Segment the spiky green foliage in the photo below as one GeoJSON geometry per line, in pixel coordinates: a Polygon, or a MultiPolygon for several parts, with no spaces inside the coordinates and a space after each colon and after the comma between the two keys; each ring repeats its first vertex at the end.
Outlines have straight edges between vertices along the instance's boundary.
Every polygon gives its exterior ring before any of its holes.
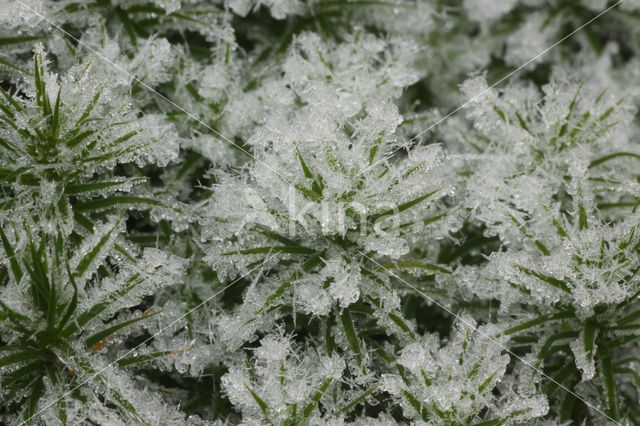
{"type": "Polygon", "coordinates": [[[129,205],[158,206],[163,204],[159,200],[146,197],[120,195],[132,190],[133,186],[147,180],[144,176],[128,176],[113,169],[120,164],[134,164],[140,167],[150,162],[163,166],[177,157],[177,136],[172,134],[171,126],[162,122],[161,118],[148,115],[143,118],[137,117],[138,113],[109,73],[97,72],[93,58],[76,66],[61,80],[48,70],[46,57],[39,47],[34,57],[33,78],[28,78],[23,90],[30,96],[25,98],[2,89],[3,98],[0,102],[2,113],[1,141],[2,147],[2,197],[0,204],[4,218],[9,218],[20,227],[26,223],[34,233],[39,226],[45,233],[59,230],[67,237],[78,224],[87,228],[95,211],[129,205]]]}
{"type": "MultiPolygon", "coordinates": [[[[116,270],[110,271],[103,266],[94,273],[86,273],[96,269],[94,265],[115,243],[107,237],[118,232],[123,217],[116,217],[109,221],[109,229],[89,244],[82,247],[81,255],[69,260],[62,232],[50,236],[45,233],[40,241],[28,240],[24,255],[15,254],[18,241],[11,241],[11,237],[0,230],[5,254],[10,257],[10,268],[3,270],[3,285],[0,309],[3,345],[0,365],[3,369],[2,394],[4,408],[22,416],[26,422],[32,423],[41,418],[43,412],[55,412],[59,420],[65,424],[88,421],[101,422],[119,419],[127,419],[146,423],[144,411],[139,405],[132,384],[123,378],[121,383],[115,383],[110,375],[117,375],[109,356],[105,357],[106,346],[110,346],[137,323],[158,314],[151,308],[141,314],[128,314],[124,309],[139,306],[142,297],[157,289],[159,274],[165,286],[180,278],[181,271],[169,271],[156,263],[159,253],[147,250],[139,258],[131,257],[116,270]],[[68,414],[68,407],[74,407],[68,414]],[[86,407],[78,410],[78,405],[86,407]]],[[[128,358],[123,358],[118,363],[126,365],[128,358]]]]}

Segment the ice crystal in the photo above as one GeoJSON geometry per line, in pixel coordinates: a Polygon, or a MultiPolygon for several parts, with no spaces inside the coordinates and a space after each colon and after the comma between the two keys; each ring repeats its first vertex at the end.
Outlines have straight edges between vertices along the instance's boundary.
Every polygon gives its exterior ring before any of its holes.
{"type": "MultiPolygon", "coordinates": [[[[411,373],[410,377],[385,376],[383,380],[385,390],[400,399],[405,416],[441,424],[459,423],[465,424],[478,418],[483,407],[494,407],[492,390],[500,382],[510,358],[501,354],[504,343],[503,339],[495,340],[496,330],[491,327],[479,327],[468,317],[462,317],[455,325],[455,331],[448,344],[440,348],[437,336],[425,336],[423,341],[406,346],[397,361],[411,373]]],[[[535,404],[530,405],[524,410],[514,409],[518,404],[511,401],[513,411],[509,413],[502,407],[503,414],[506,418],[518,415],[522,421],[546,414],[546,400],[540,395],[535,404]]],[[[534,400],[525,400],[519,405],[526,405],[534,400]]]]}
{"type": "Polygon", "coordinates": [[[58,226],[69,234],[74,228],[73,214],[76,204],[119,191],[129,192],[133,184],[143,181],[143,177],[125,179],[114,175],[113,168],[119,164],[134,163],[141,167],[152,162],[164,167],[178,156],[177,135],[173,134],[172,127],[158,116],[150,115],[134,120],[137,114],[127,97],[111,85],[109,75],[99,71],[93,58],[74,67],[61,79],[46,68],[49,61],[41,46],[37,46],[34,61],[34,77],[23,90],[30,95],[27,99],[6,93],[4,107],[8,117],[0,128],[0,132],[7,145],[2,152],[2,160],[8,167],[5,171],[3,202],[11,205],[14,212],[22,212],[25,222],[35,215],[43,219],[42,226],[50,232],[58,226]]]}

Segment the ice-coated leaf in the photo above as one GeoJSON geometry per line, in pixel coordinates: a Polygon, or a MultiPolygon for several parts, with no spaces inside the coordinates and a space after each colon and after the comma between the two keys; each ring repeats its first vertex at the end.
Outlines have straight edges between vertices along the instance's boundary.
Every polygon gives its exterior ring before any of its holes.
{"type": "Polygon", "coordinates": [[[330,377],[323,382],[319,390],[314,394],[312,401],[305,408],[303,412],[304,418],[308,418],[311,414],[326,391],[334,378],[330,377]]]}
{"type": "Polygon", "coordinates": [[[356,334],[353,322],[349,308],[344,308],[340,315],[340,320],[342,325],[345,332],[345,335],[356,360],[359,366],[362,364],[362,356],[360,344],[359,340],[356,334]]]}
{"type": "Polygon", "coordinates": [[[10,263],[11,268],[14,278],[15,282],[20,282],[22,278],[23,274],[22,270],[16,257],[16,254],[4,231],[0,225],[0,236],[2,239],[3,248],[6,256],[10,263]]]}
{"type": "Polygon", "coordinates": [[[98,263],[102,261],[106,256],[108,252],[114,244],[119,232],[120,225],[123,217],[121,216],[112,219],[108,225],[101,226],[94,234],[87,238],[76,255],[72,258],[71,263],[74,268],[73,275],[77,277],[84,277],[86,274],[91,273],[97,268],[98,263]]]}
{"type": "Polygon", "coordinates": [[[90,336],[85,339],[85,344],[88,348],[92,348],[127,326],[146,319],[151,317],[160,313],[160,310],[147,315],[143,315],[139,317],[128,320],[112,326],[98,332],[90,336]]]}

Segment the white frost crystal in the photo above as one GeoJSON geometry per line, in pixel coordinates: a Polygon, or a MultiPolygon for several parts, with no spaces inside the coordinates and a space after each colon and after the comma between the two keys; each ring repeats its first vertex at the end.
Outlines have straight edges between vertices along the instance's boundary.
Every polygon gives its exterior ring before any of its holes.
{"type": "MultiPolygon", "coordinates": [[[[296,39],[283,68],[285,78],[308,105],[288,114],[289,104],[273,111],[267,124],[259,126],[248,142],[255,147],[256,158],[249,167],[250,179],[231,178],[223,175],[203,213],[202,225],[209,240],[207,261],[223,279],[245,271],[257,260],[276,265],[278,258],[291,259],[297,267],[284,269],[277,280],[290,278],[297,309],[316,314],[328,314],[330,309],[327,294],[343,309],[368,296],[379,298],[379,278],[362,272],[363,266],[370,262],[368,253],[398,259],[409,252],[409,242],[421,235],[442,236],[434,229],[421,225],[425,216],[438,214],[437,201],[450,193],[451,187],[440,179],[436,172],[445,159],[441,147],[434,145],[413,148],[406,159],[391,161],[397,152],[405,148],[402,138],[394,133],[403,120],[396,107],[390,100],[368,98],[373,95],[391,97],[397,93],[397,87],[388,83],[384,68],[378,63],[397,63],[406,60],[398,50],[398,57],[383,55],[385,47],[396,48],[394,44],[363,34],[358,41],[339,44],[332,51],[316,35],[306,34],[296,39]],[[316,271],[309,270],[308,276],[298,276],[297,269],[316,258],[321,262],[316,271]],[[356,68],[356,58],[372,62],[370,69],[356,68]],[[275,240],[293,247],[268,249],[275,240]],[[407,222],[414,224],[410,229],[401,226],[407,222]]],[[[290,294],[279,290],[280,283],[273,281],[271,286],[251,289],[244,300],[259,304],[253,312],[263,312],[290,294]]],[[[379,267],[374,264],[366,267],[379,271],[379,267]]],[[[383,300],[393,297],[386,291],[383,300]]]]}
{"type": "MultiPolygon", "coordinates": [[[[468,316],[463,316],[455,323],[455,331],[450,340],[445,346],[439,347],[438,338],[434,336],[427,336],[419,343],[411,344],[404,348],[397,361],[412,374],[403,379],[386,376],[382,385],[385,390],[401,400],[405,416],[418,419],[433,418],[440,424],[459,423],[476,417],[484,406],[494,406],[492,391],[500,382],[510,358],[506,355],[500,355],[507,340],[495,337],[497,331],[494,327],[484,326],[477,327],[474,321],[468,316]]],[[[522,421],[546,414],[546,410],[530,407],[523,413],[517,410],[516,405],[525,405],[524,397],[516,397],[509,405],[509,409],[521,416],[522,421]],[[520,398],[520,403],[515,403],[520,398]]],[[[545,398],[540,395],[535,398],[544,404],[545,398]]],[[[504,415],[508,415],[506,407],[500,407],[504,415]]]]}
{"type": "Polygon", "coordinates": [[[518,0],[508,0],[499,2],[495,2],[491,0],[464,0],[464,7],[471,18],[481,23],[486,21],[490,21],[499,18],[513,9],[518,2],[518,0]]]}
{"type": "Polygon", "coordinates": [[[570,346],[575,358],[576,365],[581,372],[583,381],[591,380],[595,375],[595,364],[592,353],[587,353],[584,348],[584,340],[580,339],[571,342],[570,346]]]}

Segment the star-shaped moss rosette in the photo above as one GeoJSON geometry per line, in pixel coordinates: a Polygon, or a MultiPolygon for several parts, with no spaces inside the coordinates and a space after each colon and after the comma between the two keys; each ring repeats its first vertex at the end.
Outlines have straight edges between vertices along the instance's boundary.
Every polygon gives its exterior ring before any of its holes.
{"type": "Polygon", "coordinates": [[[164,167],[178,156],[177,137],[161,117],[148,114],[144,116],[132,106],[132,102],[110,78],[110,74],[102,72],[93,60],[77,65],[62,78],[47,71],[47,59],[41,47],[37,47],[34,59],[33,78],[28,78],[23,87],[16,87],[14,95],[2,90],[0,104],[0,156],[3,166],[0,170],[0,183],[2,190],[0,201],[0,214],[18,224],[28,223],[34,233],[34,227],[50,233],[58,229],[68,236],[77,224],[90,229],[91,217],[95,211],[133,206],[162,208],[164,204],[159,200],[148,196],[128,195],[135,186],[147,180],[144,175],[131,175],[116,171],[119,165],[133,164],[140,167],[150,163],[164,167]]]}

